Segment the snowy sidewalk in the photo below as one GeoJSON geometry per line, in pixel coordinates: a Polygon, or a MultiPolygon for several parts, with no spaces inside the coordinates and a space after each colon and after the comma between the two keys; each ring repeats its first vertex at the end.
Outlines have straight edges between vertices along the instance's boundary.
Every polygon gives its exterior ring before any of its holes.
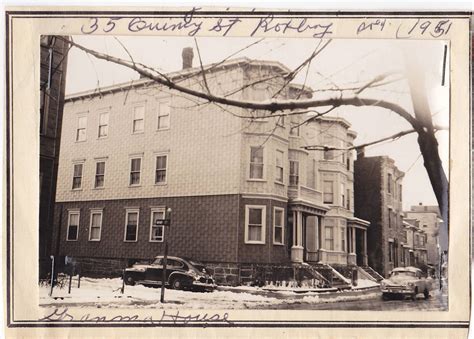
{"type": "Polygon", "coordinates": [[[52,296],[49,296],[49,289],[46,285],[40,287],[39,305],[43,307],[86,307],[109,308],[149,308],[158,309],[162,308],[211,309],[237,309],[270,308],[275,305],[311,303],[322,303],[377,298],[380,294],[380,290],[375,286],[365,286],[368,290],[354,289],[342,292],[326,291],[299,293],[290,290],[280,291],[266,291],[260,288],[243,286],[239,287],[220,287],[211,293],[201,293],[166,289],[165,296],[165,304],[160,304],[160,288],[152,288],[139,285],[135,286],[125,286],[124,294],[121,293],[122,282],[121,278],[111,279],[103,279],[81,278],[81,287],[77,289],[77,277],[74,277],[70,295],[67,288],[54,288],[52,296]]]}

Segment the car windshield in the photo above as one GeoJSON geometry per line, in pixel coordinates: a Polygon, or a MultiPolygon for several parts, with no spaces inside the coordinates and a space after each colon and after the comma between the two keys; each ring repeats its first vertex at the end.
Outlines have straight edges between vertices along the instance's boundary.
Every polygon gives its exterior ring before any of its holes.
{"type": "Polygon", "coordinates": [[[208,273],[209,273],[206,268],[204,264],[201,263],[196,261],[187,259],[188,261],[192,266],[194,268],[199,272],[201,273],[203,270],[208,273]]]}
{"type": "Polygon", "coordinates": [[[391,277],[408,277],[412,278],[417,276],[416,275],[415,272],[407,271],[393,271],[390,276],[391,277]]]}

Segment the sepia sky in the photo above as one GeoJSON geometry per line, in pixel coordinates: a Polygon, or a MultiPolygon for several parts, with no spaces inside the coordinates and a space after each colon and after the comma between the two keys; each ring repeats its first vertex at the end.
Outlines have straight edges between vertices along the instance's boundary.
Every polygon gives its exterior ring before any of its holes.
{"type": "MultiPolygon", "coordinates": [[[[415,55],[425,76],[425,85],[434,122],[447,127],[449,123],[449,78],[447,74],[445,87],[441,85],[444,47],[444,41],[357,40],[334,39],[311,63],[305,83],[314,90],[319,89],[353,87],[361,86],[381,73],[391,72],[404,73],[404,55],[408,53],[415,55]]],[[[366,149],[366,156],[387,155],[394,159],[397,167],[406,173],[403,182],[403,204],[405,209],[420,202],[429,205],[437,205],[416,140],[416,134],[410,134],[398,140],[371,146],[366,149]]],[[[66,95],[82,91],[138,79],[138,74],[121,66],[94,58],[73,47],[69,54],[66,87],[66,95]]],[[[194,66],[198,66],[199,62],[193,38],[141,37],[117,37],[131,54],[136,62],[140,62],[165,72],[180,70],[182,64],[181,52],[184,47],[194,47],[194,66]]],[[[360,144],[386,137],[411,127],[408,123],[395,113],[376,107],[359,107],[345,106],[332,111],[331,115],[346,118],[352,125],[352,129],[358,133],[355,144],[360,144]]],[[[313,52],[319,43],[319,39],[272,39],[268,38],[236,55],[235,58],[242,57],[265,60],[279,61],[290,69],[296,68],[313,52]]],[[[204,64],[217,62],[260,39],[246,38],[210,38],[198,37],[197,41],[204,64]]],[[[406,80],[401,80],[388,85],[366,90],[359,96],[395,102],[412,113],[411,99],[406,80]]],[[[129,56],[117,40],[112,37],[88,36],[74,36],[74,41],[90,48],[128,60],[129,56]]],[[[448,160],[448,131],[441,131],[436,134],[440,145],[440,153],[446,173],[448,160]]],[[[296,78],[294,82],[303,84],[307,71],[305,67],[296,78]]],[[[326,97],[339,92],[315,92],[313,98],[326,97]]],[[[316,109],[324,112],[324,107],[316,109]]]]}

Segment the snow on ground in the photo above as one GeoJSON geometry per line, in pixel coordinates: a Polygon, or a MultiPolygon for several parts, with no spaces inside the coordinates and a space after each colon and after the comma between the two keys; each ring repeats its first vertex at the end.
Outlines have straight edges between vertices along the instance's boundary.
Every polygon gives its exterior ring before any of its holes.
{"type": "Polygon", "coordinates": [[[365,279],[358,279],[357,286],[354,286],[353,289],[369,288],[370,287],[380,286],[380,284],[371,280],[365,279]]]}
{"type": "MultiPolygon", "coordinates": [[[[133,286],[125,286],[124,294],[121,293],[122,282],[121,278],[109,279],[103,279],[81,278],[81,286],[77,289],[77,277],[74,277],[72,284],[71,294],[68,294],[68,288],[54,288],[52,296],[48,296],[50,291],[49,286],[40,286],[40,306],[51,307],[87,307],[91,306],[113,308],[162,308],[171,309],[175,308],[198,309],[242,309],[270,307],[276,305],[298,303],[315,303],[353,300],[359,298],[373,298],[375,292],[371,291],[360,295],[345,295],[342,291],[330,299],[323,293],[308,293],[297,295],[293,292],[288,291],[263,295],[264,291],[257,287],[246,287],[242,290],[235,289],[217,290],[207,293],[203,293],[165,289],[165,304],[160,303],[161,288],[146,287],[141,285],[133,286]]],[[[362,283],[367,287],[368,283],[362,283]]]]}

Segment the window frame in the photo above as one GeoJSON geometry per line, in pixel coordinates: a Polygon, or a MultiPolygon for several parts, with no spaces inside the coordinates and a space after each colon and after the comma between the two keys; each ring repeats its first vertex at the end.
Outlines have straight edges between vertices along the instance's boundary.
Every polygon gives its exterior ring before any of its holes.
{"type": "Polygon", "coordinates": [[[103,139],[108,138],[109,126],[109,113],[111,112],[105,111],[99,113],[98,122],[98,130],[97,135],[98,139],[103,139]],[[106,127],[106,129],[107,133],[103,136],[101,136],[100,131],[101,131],[101,127],[106,127]],[[101,124],[101,118],[102,116],[106,116],[107,122],[106,124],[101,124]]]}
{"type": "Polygon", "coordinates": [[[104,160],[99,160],[95,162],[96,166],[94,178],[94,189],[101,189],[105,187],[105,181],[106,165],[106,161],[104,160]],[[98,174],[98,165],[99,163],[103,163],[104,165],[103,174],[98,174]],[[97,180],[98,176],[102,176],[103,177],[102,186],[97,186],[97,180]]]}
{"type": "Polygon", "coordinates": [[[101,239],[101,234],[103,219],[103,210],[101,209],[91,209],[90,214],[89,236],[88,242],[89,241],[100,241],[101,239]],[[92,239],[91,237],[92,233],[92,229],[93,215],[95,214],[99,214],[100,216],[100,223],[98,227],[99,229],[99,235],[98,239],[92,239]]]}
{"type": "Polygon", "coordinates": [[[346,234],[347,230],[346,227],[340,228],[341,232],[340,231],[341,238],[340,236],[341,244],[341,251],[346,252],[347,252],[346,247],[346,234]]]}
{"type": "Polygon", "coordinates": [[[164,242],[165,234],[165,227],[164,225],[158,226],[154,225],[153,219],[154,221],[153,214],[156,213],[163,213],[163,219],[166,218],[166,211],[165,207],[153,207],[155,208],[151,208],[150,215],[150,225],[149,242],[155,242],[160,243],[164,242]],[[153,229],[155,228],[160,228],[162,229],[162,233],[161,240],[157,239],[152,239],[153,229]]]}
{"type": "Polygon", "coordinates": [[[129,176],[129,186],[134,187],[141,186],[141,177],[142,167],[143,157],[139,156],[132,156],[134,157],[130,157],[129,176]],[[140,159],[140,167],[139,171],[138,171],[133,172],[132,169],[133,160],[137,160],[135,159],[140,159]],[[139,178],[138,183],[132,183],[132,173],[136,173],[137,172],[139,173],[139,178]]]}
{"type": "Polygon", "coordinates": [[[245,208],[245,221],[244,238],[245,244],[264,244],[266,243],[265,239],[266,233],[266,206],[264,205],[246,205],[245,208]],[[250,210],[253,209],[259,209],[262,211],[261,226],[261,230],[260,234],[262,240],[258,241],[259,240],[250,240],[249,237],[249,228],[250,210]]]}
{"type": "Polygon", "coordinates": [[[165,185],[167,184],[168,176],[168,163],[169,158],[167,153],[158,153],[156,154],[155,155],[155,179],[154,181],[155,185],[165,185]],[[158,169],[158,158],[161,157],[165,157],[166,159],[166,167],[163,169],[158,169]],[[157,173],[159,170],[162,171],[164,170],[165,172],[165,180],[162,182],[157,182],[157,173]]]}
{"type": "Polygon", "coordinates": [[[255,181],[265,181],[265,156],[264,147],[256,146],[250,146],[249,163],[249,171],[248,180],[255,181]],[[261,155],[261,162],[252,162],[252,150],[254,149],[261,150],[262,154],[261,155]],[[262,173],[261,177],[252,177],[252,172],[253,174],[252,167],[254,166],[261,166],[262,170],[261,169],[262,173]]]}
{"type": "Polygon", "coordinates": [[[82,162],[73,162],[73,174],[72,179],[73,177],[72,184],[72,190],[73,190],[77,191],[82,190],[83,185],[82,184],[83,179],[84,175],[84,166],[85,162],[81,161],[82,162]],[[81,172],[80,176],[76,176],[75,173],[76,173],[75,168],[77,166],[81,165],[81,172]],[[74,187],[74,179],[76,178],[80,178],[80,183],[79,187],[74,187]]]}
{"type": "Polygon", "coordinates": [[[277,149],[275,155],[276,153],[275,162],[275,172],[276,176],[275,177],[275,181],[278,183],[284,183],[284,152],[280,150],[277,149]],[[279,161],[280,159],[280,164],[279,165],[279,161]],[[280,157],[282,158],[279,159],[279,156],[280,157]]]}
{"type": "Polygon", "coordinates": [[[85,114],[81,114],[77,116],[76,131],[75,138],[75,142],[78,143],[87,141],[87,130],[88,116],[85,114]],[[80,130],[84,130],[84,139],[82,140],[79,139],[79,132],[80,130]],[[85,119],[85,127],[81,128],[80,125],[80,121],[81,119],[85,119]]]}
{"type": "Polygon", "coordinates": [[[388,194],[392,194],[393,192],[392,182],[393,178],[392,180],[392,175],[393,174],[389,173],[387,175],[387,192],[388,194]]]}
{"type": "Polygon", "coordinates": [[[273,245],[284,245],[285,233],[284,231],[285,227],[285,209],[280,207],[274,207],[273,212],[273,245]],[[281,242],[276,241],[276,236],[275,238],[276,232],[276,228],[281,228],[281,242]],[[276,225],[277,218],[276,217],[277,211],[281,211],[281,225],[276,225]]]}
{"type": "Polygon", "coordinates": [[[289,185],[292,186],[298,186],[299,184],[299,161],[297,160],[289,160],[289,168],[290,166],[289,173],[289,185]],[[295,179],[291,180],[293,179],[291,178],[297,178],[295,179]],[[296,174],[295,171],[294,171],[296,168],[296,174]],[[293,167],[292,165],[293,163],[293,167]]]}
{"type": "Polygon", "coordinates": [[[324,225],[324,249],[328,250],[329,251],[334,251],[335,249],[334,244],[335,246],[334,232],[335,226],[333,225],[324,225]],[[327,234],[328,236],[327,230],[331,230],[331,238],[328,238],[327,234]],[[330,242],[330,246],[328,246],[328,242],[330,242]]]}
{"type": "Polygon", "coordinates": [[[68,219],[66,237],[66,241],[78,241],[79,236],[80,222],[80,210],[70,210],[72,211],[68,211],[68,219]],[[72,215],[76,215],[78,216],[77,221],[77,225],[76,238],[74,239],[69,239],[70,228],[71,224],[71,217],[72,215]]]}
{"type": "Polygon", "coordinates": [[[138,208],[130,208],[126,209],[125,221],[124,234],[124,242],[138,242],[139,223],[140,219],[140,209],[138,208]],[[137,222],[135,236],[135,240],[127,240],[128,217],[128,215],[133,213],[136,213],[137,215],[137,222]]]}
{"type": "Polygon", "coordinates": [[[145,130],[145,119],[146,107],[144,103],[140,104],[136,103],[133,107],[132,123],[131,130],[132,134],[143,134],[145,130]],[[142,120],[143,122],[143,126],[142,130],[135,130],[135,121],[139,121],[137,120],[142,120]],[[139,108],[143,108],[143,115],[142,119],[137,119],[136,117],[137,109],[139,108]]]}
{"type": "Polygon", "coordinates": [[[171,109],[170,102],[160,102],[158,105],[157,117],[156,124],[156,130],[159,131],[168,130],[170,129],[171,121],[171,109]],[[162,118],[163,117],[168,117],[168,126],[164,127],[160,127],[160,118],[162,118]],[[167,114],[161,114],[162,112],[162,106],[166,106],[168,111],[167,110],[167,114]]]}
{"type": "Polygon", "coordinates": [[[326,204],[334,204],[334,181],[332,180],[323,180],[323,203],[326,204]],[[331,185],[331,192],[326,192],[326,183],[330,183],[331,185]],[[331,201],[328,201],[326,198],[327,193],[328,194],[331,194],[331,201]]]}

